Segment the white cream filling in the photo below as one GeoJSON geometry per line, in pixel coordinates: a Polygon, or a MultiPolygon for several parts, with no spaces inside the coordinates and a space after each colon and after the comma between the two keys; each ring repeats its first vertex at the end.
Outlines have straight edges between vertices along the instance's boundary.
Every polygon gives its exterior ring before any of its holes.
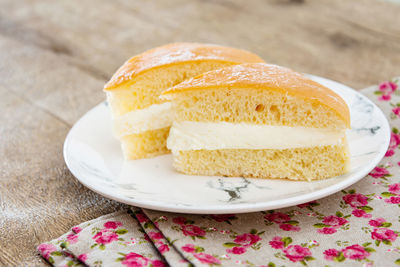
{"type": "Polygon", "coordinates": [[[162,104],[155,104],[148,107],[144,109],[131,111],[123,115],[118,117],[114,117],[113,123],[113,127],[114,135],[118,137],[144,132],[150,130],[154,130],[163,128],[171,126],[173,116],[170,101],[162,104]]]}
{"type": "Polygon", "coordinates": [[[318,146],[335,145],[340,143],[342,138],[346,134],[345,130],[337,130],[313,128],[280,126],[261,125],[242,123],[229,123],[225,122],[211,123],[186,121],[182,122],[173,122],[167,142],[167,146],[171,151],[198,150],[237,149],[283,149],[300,148],[318,146]]]}

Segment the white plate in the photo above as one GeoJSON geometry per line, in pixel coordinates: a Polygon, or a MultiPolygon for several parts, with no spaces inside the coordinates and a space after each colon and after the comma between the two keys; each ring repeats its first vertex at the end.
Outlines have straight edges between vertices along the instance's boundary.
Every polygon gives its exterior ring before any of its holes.
{"type": "Polygon", "coordinates": [[[172,167],[172,155],[165,155],[150,159],[124,161],[118,141],[112,136],[111,125],[111,117],[106,103],[102,103],[95,107],[82,117],[71,129],[64,144],[64,155],[67,166],[75,177],[83,184],[94,191],[109,198],[128,204],[145,208],[174,212],[207,214],[240,213],[280,208],[307,202],[324,197],[339,191],[355,183],[365,176],[375,167],[385,154],[390,140],[390,130],[388,122],[380,109],[367,98],[348,87],[333,81],[318,77],[309,76],[314,80],[330,88],[342,96],[350,107],[352,129],[348,133],[348,138],[351,156],[351,166],[348,174],[320,181],[308,182],[302,182],[279,180],[213,177],[209,176],[190,176],[177,173],[172,167]]]}

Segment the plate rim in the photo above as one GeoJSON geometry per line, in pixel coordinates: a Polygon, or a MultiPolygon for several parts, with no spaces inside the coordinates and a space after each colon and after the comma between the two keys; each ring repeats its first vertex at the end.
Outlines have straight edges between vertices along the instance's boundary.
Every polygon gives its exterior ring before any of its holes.
{"type": "Polygon", "coordinates": [[[226,205],[192,205],[188,206],[184,205],[165,203],[149,200],[131,199],[124,196],[117,196],[101,190],[93,184],[86,182],[86,179],[82,179],[71,166],[71,162],[67,152],[69,144],[71,140],[71,135],[82,120],[100,106],[104,104],[104,101],[96,105],[79,118],[70,129],[65,139],[63,146],[63,156],[67,167],[74,177],[83,185],[93,191],[103,196],[116,201],[126,204],[148,209],[169,212],[195,214],[218,214],[241,213],[246,213],[283,208],[309,202],[315,200],[334,194],[356,183],[366,176],[381,161],[385,154],[390,143],[390,125],[382,110],[373,102],[369,98],[350,87],[341,83],[319,76],[307,74],[309,76],[325,80],[338,85],[354,92],[364,98],[377,109],[378,115],[387,129],[389,129],[386,133],[386,139],[380,151],[372,161],[367,165],[356,175],[324,188],[316,190],[312,192],[296,196],[278,200],[267,201],[255,203],[242,203],[226,205]]]}

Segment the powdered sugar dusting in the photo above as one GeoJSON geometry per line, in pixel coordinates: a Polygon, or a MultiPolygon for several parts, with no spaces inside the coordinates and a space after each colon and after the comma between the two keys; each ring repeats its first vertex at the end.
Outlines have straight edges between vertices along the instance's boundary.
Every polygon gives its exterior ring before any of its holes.
{"type": "Polygon", "coordinates": [[[343,99],[337,94],[331,90],[307,78],[301,74],[293,71],[287,68],[275,65],[263,63],[252,63],[248,64],[236,65],[225,68],[208,72],[183,82],[163,93],[165,98],[169,98],[169,94],[184,92],[191,89],[209,88],[222,87],[227,89],[235,87],[242,88],[253,88],[273,90],[284,90],[288,94],[309,99],[318,102],[331,108],[336,111],[345,120],[349,123],[349,110],[343,99]]]}
{"type": "Polygon", "coordinates": [[[132,58],[125,63],[105,86],[108,89],[129,80],[142,71],[156,67],[179,62],[182,62],[212,60],[229,61],[236,63],[240,63],[263,62],[263,60],[254,54],[246,51],[227,47],[209,44],[187,43],[176,43],[153,49],[132,58]]]}
{"type": "Polygon", "coordinates": [[[177,91],[180,89],[191,87],[202,87],[223,85],[246,84],[265,84],[267,83],[271,86],[282,86],[289,83],[292,84],[295,79],[305,79],[303,76],[286,68],[275,65],[259,63],[261,64],[244,64],[216,70],[208,72],[200,76],[188,80],[172,88],[171,91],[177,91]]]}

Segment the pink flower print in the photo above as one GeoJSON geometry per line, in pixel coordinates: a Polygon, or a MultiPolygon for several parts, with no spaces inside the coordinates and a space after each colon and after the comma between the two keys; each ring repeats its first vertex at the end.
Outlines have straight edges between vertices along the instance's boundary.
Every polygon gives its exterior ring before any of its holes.
{"type": "Polygon", "coordinates": [[[226,249],[227,253],[230,253],[238,255],[245,253],[247,251],[245,247],[234,247],[231,249],[227,249],[227,251],[226,249]]]}
{"type": "Polygon", "coordinates": [[[221,264],[220,260],[211,255],[204,253],[196,253],[198,254],[194,254],[194,257],[198,259],[201,263],[208,264],[221,264]]]}
{"type": "Polygon", "coordinates": [[[394,155],[395,153],[395,151],[394,150],[389,148],[386,152],[384,156],[386,157],[390,157],[394,155]]]}
{"type": "Polygon", "coordinates": [[[391,133],[391,139],[389,145],[390,148],[397,148],[400,144],[400,133],[397,133],[393,132],[394,130],[391,133]]]}
{"type": "MultiPolygon", "coordinates": [[[[400,144],[400,134],[396,134],[392,132],[391,135],[390,143],[388,149],[388,150],[385,155],[387,157],[393,156],[395,154],[395,150],[400,144]]],[[[400,108],[399,106],[398,108],[400,108]]]]}
{"type": "Polygon", "coordinates": [[[234,239],[234,242],[243,246],[244,247],[249,247],[254,244],[261,240],[261,238],[257,235],[246,233],[245,234],[239,235],[234,239]]]}
{"type": "Polygon", "coordinates": [[[227,221],[234,218],[236,216],[233,214],[219,214],[217,215],[210,215],[211,218],[218,222],[222,222],[227,221]]]}
{"type": "Polygon", "coordinates": [[[164,238],[162,234],[163,233],[157,232],[149,232],[148,235],[151,239],[156,240],[162,239],[164,238]]]}
{"type": "Polygon", "coordinates": [[[387,169],[380,167],[376,167],[368,174],[374,178],[380,178],[390,173],[389,172],[387,169]]]}
{"type": "Polygon", "coordinates": [[[392,196],[390,198],[383,200],[387,203],[394,204],[400,204],[400,197],[396,197],[392,196]]]}
{"type": "Polygon", "coordinates": [[[400,134],[397,134],[392,132],[391,134],[390,145],[389,143],[389,148],[393,149],[397,148],[400,144],[400,134]]]}
{"type": "Polygon", "coordinates": [[[92,239],[94,239],[96,243],[106,245],[104,244],[108,244],[114,241],[116,241],[118,240],[118,236],[116,233],[112,232],[110,232],[102,230],[103,231],[98,232],[92,239]]]}
{"type": "Polygon", "coordinates": [[[396,240],[398,235],[393,231],[389,229],[385,228],[375,228],[371,234],[371,238],[375,240],[379,240],[381,241],[383,240],[394,241],[396,240]]]}
{"type": "Polygon", "coordinates": [[[369,221],[369,225],[375,227],[380,227],[382,224],[383,222],[384,224],[385,220],[384,218],[376,218],[375,220],[371,220],[369,221]]]}
{"type": "Polygon", "coordinates": [[[381,95],[378,99],[378,100],[383,101],[389,101],[391,99],[391,95],[389,94],[385,94],[381,95]]]}
{"type": "Polygon", "coordinates": [[[85,254],[80,254],[77,258],[79,261],[84,262],[86,261],[88,257],[87,254],[83,253],[85,254]]]}
{"type": "Polygon", "coordinates": [[[122,262],[122,264],[127,266],[130,267],[138,267],[147,266],[150,261],[148,258],[146,258],[139,254],[132,252],[126,255],[125,255],[124,259],[122,262]]]}
{"type": "MultiPolygon", "coordinates": [[[[400,143],[400,134],[397,134],[392,132],[390,135],[390,141],[388,150],[385,155],[386,157],[390,157],[394,155],[394,151],[399,147],[400,143]]],[[[396,107],[399,108],[400,108],[400,107],[396,107]]]]}
{"type": "Polygon", "coordinates": [[[158,246],[158,250],[161,254],[165,254],[164,253],[169,251],[170,249],[167,244],[160,244],[162,245],[158,246]]]}
{"type": "Polygon", "coordinates": [[[323,252],[324,256],[325,254],[325,259],[328,260],[332,261],[335,257],[339,256],[339,251],[338,251],[335,249],[328,249],[323,252]]]}
{"type": "Polygon", "coordinates": [[[74,226],[76,227],[72,227],[72,231],[76,234],[80,233],[82,230],[82,228],[78,226],[74,226]]]}
{"type": "Polygon", "coordinates": [[[361,246],[357,244],[354,245],[350,246],[349,246],[342,250],[344,257],[347,258],[357,260],[361,260],[366,258],[371,254],[365,250],[364,247],[361,246]]]}
{"type": "Polygon", "coordinates": [[[78,240],[78,235],[77,235],[73,233],[72,233],[68,235],[67,236],[67,241],[71,244],[75,244],[78,240]]]}
{"type": "Polygon", "coordinates": [[[397,184],[393,184],[389,185],[388,190],[390,192],[394,194],[400,194],[400,183],[395,183],[397,184]]]}
{"type": "Polygon", "coordinates": [[[144,239],[149,242],[152,242],[149,236],[146,234],[145,236],[144,234],[144,239]]]}
{"type": "Polygon", "coordinates": [[[300,231],[300,227],[289,224],[281,224],[280,223],[279,228],[285,231],[292,231],[296,232],[300,231]]]}
{"type": "Polygon", "coordinates": [[[159,260],[153,260],[151,263],[153,267],[162,267],[166,266],[165,263],[159,260]]]}
{"type": "Polygon", "coordinates": [[[397,84],[389,81],[388,81],[381,83],[379,86],[379,90],[383,92],[386,92],[391,93],[395,91],[396,91],[397,87],[398,87],[397,84]]]}
{"type": "Polygon", "coordinates": [[[177,224],[181,224],[179,225],[185,224],[186,220],[187,222],[186,218],[182,217],[175,217],[174,219],[173,217],[173,222],[177,224]]]}
{"type": "Polygon", "coordinates": [[[372,217],[372,215],[367,213],[363,210],[359,209],[354,209],[352,212],[352,213],[355,217],[370,218],[372,217]]]}
{"type": "Polygon", "coordinates": [[[308,248],[297,245],[291,245],[286,248],[283,251],[288,259],[293,262],[296,262],[304,260],[305,257],[310,256],[312,255],[310,250],[308,248]]]}
{"type": "Polygon", "coordinates": [[[290,220],[290,216],[284,213],[278,212],[273,212],[275,213],[268,214],[264,216],[265,219],[269,221],[271,221],[277,223],[283,223],[290,220]]]}
{"type": "Polygon", "coordinates": [[[120,226],[122,226],[122,223],[118,221],[109,221],[105,223],[104,222],[104,227],[107,229],[115,229],[119,227],[120,226]]]}
{"type": "Polygon", "coordinates": [[[397,88],[397,84],[396,84],[392,82],[387,81],[380,84],[379,89],[382,93],[382,94],[378,99],[383,101],[387,101],[391,99],[391,95],[397,88]]]}
{"type": "Polygon", "coordinates": [[[270,246],[275,249],[283,249],[284,247],[284,242],[283,242],[281,237],[277,236],[273,237],[272,241],[269,242],[270,246]]]}
{"type": "Polygon", "coordinates": [[[329,225],[333,227],[339,227],[347,223],[348,221],[346,219],[336,216],[332,215],[324,218],[322,222],[325,224],[329,225]]]}
{"type": "Polygon", "coordinates": [[[349,222],[345,219],[337,216],[331,215],[329,216],[324,217],[323,221],[323,224],[331,226],[332,227],[325,227],[321,229],[318,229],[317,232],[323,234],[328,235],[336,233],[337,231],[336,229],[345,224],[349,222]]]}
{"type": "Polygon", "coordinates": [[[334,228],[331,228],[325,227],[321,229],[318,229],[317,232],[319,233],[328,235],[336,233],[338,231],[334,228]]]}
{"type": "Polygon", "coordinates": [[[134,215],[136,216],[136,217],[140,223],[144,223],[149,221],[148,217],[145,215],[141,213],[138,213],[134,215]]]}
{"type": "Polygon", "coordinates": [[[352,207],[357,207],[364,206],[368,204],[368,198],[365,196],[361,194],[350,194],[343,196],[343,200],[352,207]]]}
{"type": "Polygon", "coordinates": [[[199,227],[194,225],[182,225],[181,227],[182,231],[185,236],[205,236],[205,231],[199,227]]]}
{"type": "Polygon", "coordinates": [[[400,107],[396,107],[392,109],[392,112],[400,118],[400,107]]]}
{"type": "Polygon", "coordinates": [[[47,260],[49,259],[51,253],[57,250],[55,246],[51,244],[43,243],[38,246],[38,250],[43,257],[47,260]]]}
{"type": "Polygon", "coordinates": [[[309,202],[297,205],[297,207],[302,208],[306,208],[312,205],[313,204],[318,203],[316,201],[313,201],[309,202]]]}
{"type": "Polygon", "coordinates": [[[192,244],[187,244],[183,246],[182,245],[181,249],[186,252],[190,253],[194,253],[196,250],[194,245],[192,244]]]}

